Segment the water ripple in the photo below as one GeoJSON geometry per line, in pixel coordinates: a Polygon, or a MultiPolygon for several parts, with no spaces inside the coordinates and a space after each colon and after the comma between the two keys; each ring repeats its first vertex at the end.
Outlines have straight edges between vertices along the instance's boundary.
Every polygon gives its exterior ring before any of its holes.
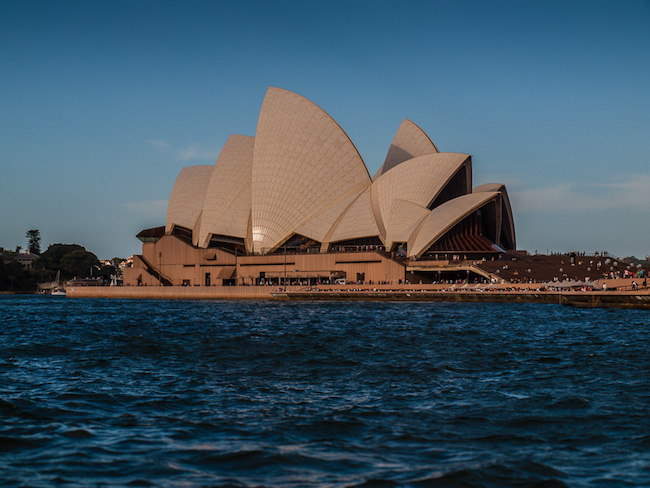
{"type": "Polygon", "coordinates": [[[3,486],[224,487],[282,486],[415,487],[609,487],[650,485],[650,352],[650,315],[643,311],[583,310],[536,304],[380,303],[67,300],[30,296],[0,296],[0,472],[3,486]]]}

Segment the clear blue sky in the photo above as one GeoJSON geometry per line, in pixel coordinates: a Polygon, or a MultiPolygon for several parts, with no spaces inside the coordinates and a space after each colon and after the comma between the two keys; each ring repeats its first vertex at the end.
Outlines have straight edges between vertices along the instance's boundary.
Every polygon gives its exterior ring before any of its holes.
{"type": "Polygon", "coordinates": [[[650,254],[650,3],[646,1],[443,1],[390,1],[164,2],[160,1],[50,2],[1,1],[0,10],[0,247],[26,246],[25,231],[40,228],[43,247],[56,242],[79,243],[102,258],[132,255],[142,248],[134,235],[142,229],[164,224],[167,201],[176,177],[183,166],[213,163],[230,133],[253,135],[266,87],[273,85],[294,91],[317,103],[341,125],[358,148],[372,175],[379,166],[403,117],[413,120],[428,133],[440,150],[472,154],[475,184],[505,182],[512,199],[519,248],[531,251],[606,250],[621,256],[650,254]]]}

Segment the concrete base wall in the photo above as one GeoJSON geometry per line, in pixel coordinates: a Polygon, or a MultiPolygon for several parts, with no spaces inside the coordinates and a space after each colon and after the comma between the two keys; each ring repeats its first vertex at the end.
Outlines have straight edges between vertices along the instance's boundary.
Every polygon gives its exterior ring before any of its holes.
{"type": "Polygon", "coordinates": [[[181,286],[154,287],[150,286],[132,287],[69,287],[66,291],[69,298],[155,299],[266,299],[289,300],[313,300],[432,301],[492,302],[517,303],[525,302],[552,303],[580,307],[629,308],[650,310],[650,291],[586,292],[575,291],[563,292],[537,292],[523,288],[479,293],[469,291],[463,292],[428,289],[413,286],[400,288],[393,286],[377,287],[373,289],[352,286],[333,286],[328,290],[308,291],[306,287],[287,287],[287,292],[276,286],[214,286],[210,287],[200,286],[193,287],[181,286]]]}
{"type": "Polygon", "coordinates": [[[78,298],[102,298],[125,299],[272,299],[271,291],[279,291],[278,287],[260,286],[234,286],[230,287],[214,286],[134,286],[121,286],[117,287],[70,287],[66,289],[67,297],[78,298]]]}

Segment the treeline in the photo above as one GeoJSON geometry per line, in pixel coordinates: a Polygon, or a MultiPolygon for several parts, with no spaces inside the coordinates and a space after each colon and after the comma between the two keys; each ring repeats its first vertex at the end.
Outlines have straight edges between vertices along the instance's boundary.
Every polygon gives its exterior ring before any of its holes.
{"type": "Polygon", "coordinates": [[[12,255],[11,251],[2,250],[0,260],[0,292],[32,292],[36,290],[39,279],[39,274],[31,270],[25,269],[12,255]]]}
{"type": "MultiPolygon", "coordinates": [[[[60,280],[65,281],[74,278],[91,277],[100,277],[108,281],[111,275],[117,274],[116,266],[102,266],[96,255],[86,250],[83,246],[76,244],[51,244],[32,264],[32,269],[25,269],[22,264],[18,262],[19,252],[5,250],[0,248],[0,291],[19,292],[37,292],[38,283],[52,281],[56,278],[57,273],[60,272],[60,280]]],[[[113,263],[117,265],[119,260],[116,258],[113,263]]]]}

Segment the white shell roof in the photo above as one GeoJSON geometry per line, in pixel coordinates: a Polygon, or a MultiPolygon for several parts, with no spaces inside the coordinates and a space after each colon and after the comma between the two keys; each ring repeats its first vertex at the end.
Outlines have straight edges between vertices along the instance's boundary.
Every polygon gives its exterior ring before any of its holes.
{"type": "Polygon", "coordinates": [[[476,187],[471,191],[474,193],[486,192],[497,191],[503,191],[505,190],[505,186],[503,184],[499,183],[488,183],[476,187]]]}
{"type": "Polygon", "coordinates": [[[395,200],[405,200],[425,209],[430,204],[463,165],[469,164],[470,158],[467,154],[451,153],[435,153],[414,158],[402,163],[383,175],[373,182],[373,192],[376,192],[376,215],[380,229],[385,228],[385,236],[396,232],[389,227],[391,222],[396,222],[391,217],[391,208],[395,200]]]}
{"type": "Polygon", "coordinates": [[[323,209],[315,216],[296,229],[297,233],[315,240],[322,243],[326,240],[326,236],[332,229],[336,222],[350,205],[367,187],[365,183],[352,189],[347,193],[323,209]]]}
{"type": "Polygon", "coordinates": [[[254,137],[239,135],[231,135],[225,144],[216,162],[209,180],[209,184],[205,200],[198,241],[199,246],[206,247],[212,234],[217,234],[243,238],[247,237],[247,229],[251,208],[251,190],[254,137]]]}
{"type": "Polygon", "coordinates": [[[409,256],[414,256],[418,257],[436,241],[443,236],[450,229],[473,211],[481,207],[494,198],[499,196],[499,192],[481,192],[467,194],[446,202],[432,210],[430,214],[425,218],[409,239],[407,246],[409,256]]]}
{"type": "Polygon", "coordinates": [[[376,180],[380,176],[399,164],[410,159],[420,156],[439,152],[435,145],[421,128],[408,119],[404,119],[394,137],[383,164],[375,174],[372,180],[376,180]]]}
{"type": "Polygon", "coordinates": [[[271,87],[267,90],[258,121],[253,159],[252,194],[252,227],[254,252],[267,252],[276,248],[306,222],[329,205],[359,185],[371,185],[370,176],[357,150],[345,133],[331,117],[313,103],[301,96],[283,89],[271,87]]]}
{"type": "Polygon", "coordinates": [[[213,167],[206,165],[200,165],[183,168],[177,178],[173,187],[168,206],[166,224],[166,232],[171,232],[172,228],[176,225],[188,228],[193,230],[195,227],[203,209],[204,201],[213,167]]]}
{"type": "Polygon", "coordinates": [[[392,203],[387,224],[386,248],[391,248],[394,242],[406,242],[423,219],[429,215],[431,211],[426,208],[405,200],[396,199],[392,203]]]}
{"type": "Polygon", "coordinates": [[[321,251],[326,251],[330,243],[377,236],[389,247],[395,242],[408,242],[409,255],[419,255],[461,219],[499,194],[509,216],[503,238],[514,244],[514,224],[506,190],[502,184],[481,185],[468,194],[444,203],[431,211],[427,208],[453,179],[454,192],[472,185],[471,158],[466,154],[440,153],[425,133],[411,121],[404,120],[394,138],[384,164],[372,181],[358,152],[346,134],[330,116],[312,102],[290,91],[271,87],[267,92],[260,113],[255,137],[232,135],[225,144],[214,166],[194,166],[183,169],[176,180],[169,203],[166,224],[167,233],[176,225],[192,229],[194,245],[207,247],[213,234],[243,238],[248,250],[263,253],[273,251],[295,233],[322,243],[321,251]],[[462,187],[455,186],[459,177],[466,178],[462,187]]]}
{"type": "Polygon", "coordinates": [[[330,233],[326,238],[326,242],[335,242],[359,238],[375,236],[379,236],[379,231],[373,215],[370,193],[370,188],[366,188],[345,211],[330,233]]]}

